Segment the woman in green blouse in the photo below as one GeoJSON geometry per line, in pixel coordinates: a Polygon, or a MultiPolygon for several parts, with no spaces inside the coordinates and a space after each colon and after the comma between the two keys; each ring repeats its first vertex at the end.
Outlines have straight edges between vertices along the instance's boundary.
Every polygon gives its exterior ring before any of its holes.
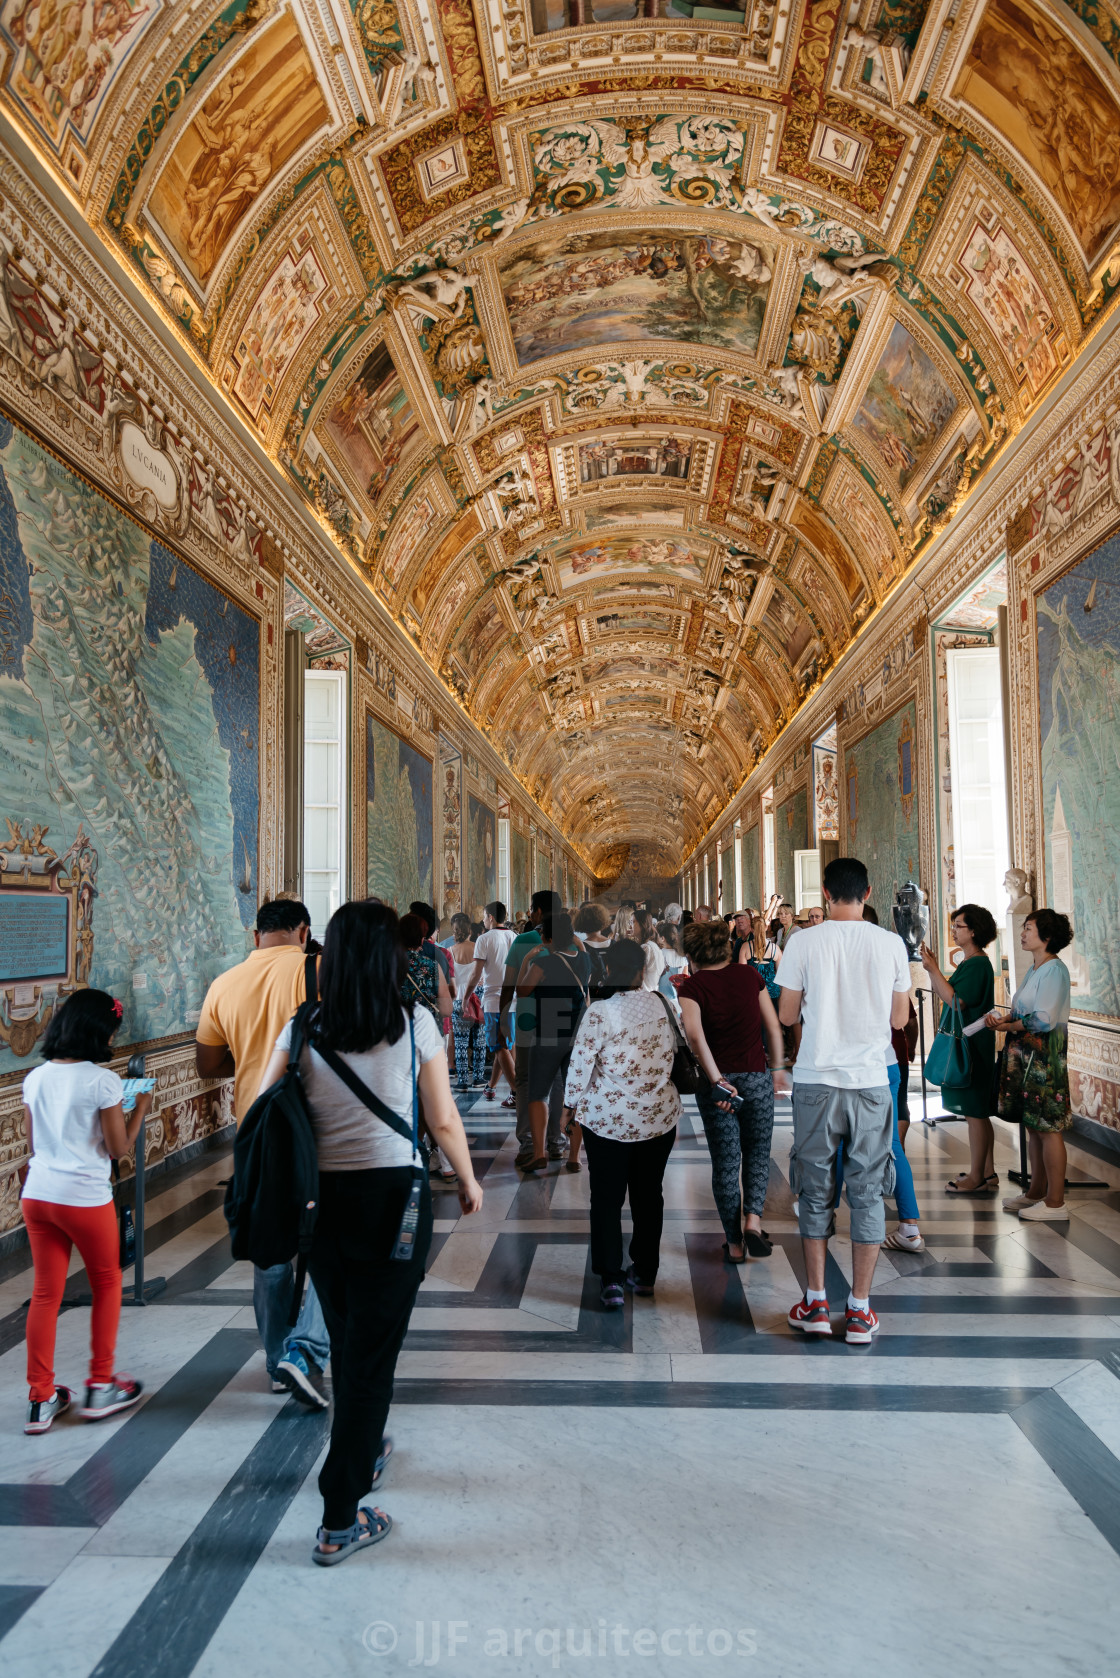
{"type": "MultiPolygon", "coordinates": [[[[964,1089],[942,1089],[942,1102],[946,1111],[967,1117],[970,1149],[970,1169],[945,1185],[947,1194],[995,1197],[1000,1183],[994,1167],[994,1134],[991,1118],[994,1102],[995,1035],[987,1029],[965,1039],[970,1052],[973,1079],[964,1089]]],[[[942,974],[929,947],[922,945],[920,957],[936,994],[948,1005],[955,995],[960,1002],[965,1027],[988,1013],[994,1005],[994,971],[984,948],[995,940],[997,929],[993,916],[982,906],[967,903],[953,912],[950,929],[953,940],[965,957],[949,975],[942,974]]],[[[942,1024],[947,1022],[947,1009],[942,1015],[942,1024]]]]}

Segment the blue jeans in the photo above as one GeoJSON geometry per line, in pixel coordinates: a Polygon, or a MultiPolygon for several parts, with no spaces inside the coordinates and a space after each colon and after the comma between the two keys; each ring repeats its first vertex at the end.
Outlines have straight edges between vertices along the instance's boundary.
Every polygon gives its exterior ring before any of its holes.
{"type": "MultiPolygon", "coordinates": [[[[903,1222],[918,1222],[920,1215],[914,1187],[912,1170],[901,1144],[898,1127],[898,1097],[901,1079],[900,1068],[896,1060],[887,1069],[892,1098],[892,1153],[895,1169],[895,1200],[899,1219],[903,1222]]],[[[836,1174],[837,1178],[836,1201],[838,1205],[843,1181],[843,1147],[837,1150],[836,1174]]]]}
{"type": "Polygon", "coordinates": [[[326,1368],[329,1356],[329,1337],[315,1288],[309,1279],[295,1328],[289,1331],[288,1322],[294,1286],[294,1265],[290,1262],[266,1268],[254,1267],[253,1304],[257,1325],[266,1354],[266,1363],[269,1375],[274,1376],[278,1364],[288,1351],[298,1347],[321,1368],[326,1368]]]}

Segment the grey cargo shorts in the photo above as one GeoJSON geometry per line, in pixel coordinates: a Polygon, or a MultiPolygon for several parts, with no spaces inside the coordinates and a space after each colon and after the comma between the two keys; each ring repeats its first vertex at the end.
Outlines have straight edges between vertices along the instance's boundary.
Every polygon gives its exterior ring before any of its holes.
{"type": "Polygon", "coordinates": [[[860,1089],[794,1082],[792,1092],[794,1142],[790,1160],[790,1179],[794,1194],[799,1200],[799,1226],[802,1237],[823,1239],[829,1234],[836,1194],[836,1153],[842,1143],[844,1150],[844,1184],[850,1210],[851,1241],[878,1245],[885,1237],[884,1197],[894,1189],[894,1166],[892,1154],[893,1111],[890,1085],[860,1089]]]}

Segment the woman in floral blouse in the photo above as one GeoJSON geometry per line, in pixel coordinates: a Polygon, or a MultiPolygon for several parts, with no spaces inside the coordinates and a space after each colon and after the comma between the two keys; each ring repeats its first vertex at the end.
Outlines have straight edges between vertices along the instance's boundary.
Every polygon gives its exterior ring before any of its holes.
{"type": "Polygon", "coordinates": [[[670,1077],[676,1042],[665,998],[642,987],[646,956],[640,944],[624,938],[604,952],[604,962],[613,994],[589,1005],[575,1040],[565,1086],[565,1118],[576,1118],[582,1127],[590,1180],[592,1270],[601,1278],[601,1301],[607,1310],[620,1309],[624,1301],[623,1283],[641,1296],[652,1296],[658,1268],[663,1216],[662,1180],[676,1134],[681,1102],[670,1077]],[[628,1193],[633,1225],[629,1269],[623,1269],[621,1214],[628,1193]]]}

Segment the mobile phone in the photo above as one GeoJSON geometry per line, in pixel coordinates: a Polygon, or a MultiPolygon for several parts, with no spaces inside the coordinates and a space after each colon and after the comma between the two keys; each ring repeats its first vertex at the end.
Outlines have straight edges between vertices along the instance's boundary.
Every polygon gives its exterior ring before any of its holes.
{"type": "Polygon", "coordinates": [[[720,1086],[715,1086],[712,1092],[718,1101],[725,1103],[734,1111],[738,1111],[744,1103],[744,1097],[736,1091],[724,1089],[720,1086]]]}

